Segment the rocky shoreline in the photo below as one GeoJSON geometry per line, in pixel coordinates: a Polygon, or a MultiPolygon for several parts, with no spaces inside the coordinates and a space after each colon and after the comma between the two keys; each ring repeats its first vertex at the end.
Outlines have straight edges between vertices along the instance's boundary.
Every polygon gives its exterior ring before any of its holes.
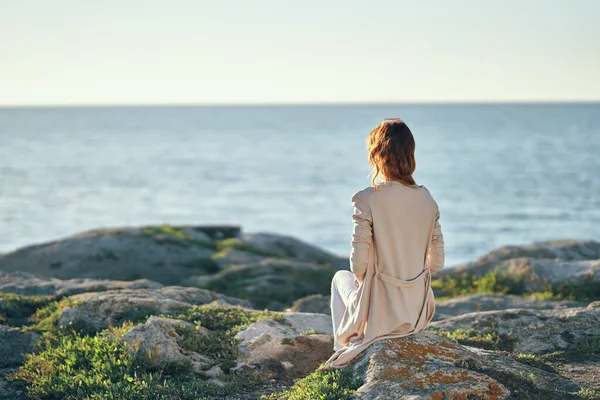
{"type": "Polygon", "coordinates": [[[0,400],[41,399],[349,399],[600,399],[600,242],[569,240],[502,247],[473,262],[440,271],[433,276],[437,315],[426,331],[407,338],[379,341],[357,357],[347,369],[314,372],[332,354],[332,331],[328,308],[330,279],[338,269],[348,269],[348,260],[291,237],[259,233],[245,234],[236,226],[152,226],[136,228],[99,229],[0,255],[0,400]]]}

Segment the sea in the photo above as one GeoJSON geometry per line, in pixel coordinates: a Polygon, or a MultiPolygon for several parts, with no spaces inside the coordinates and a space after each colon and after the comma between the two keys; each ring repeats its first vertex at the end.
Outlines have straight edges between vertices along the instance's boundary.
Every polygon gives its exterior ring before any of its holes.
{"type": "Polygon", "coordinates": [[[49,241],[94,228],[165,224],[239,224],[245,232],[269,232],[293,236],[342,256],[348,256],[352,226],[352,194],[370,185],[365,138],[386,117],[402,117],[414,133],[417,146],[415,180],[429,189],[439,205],[448,267],[471,261],[500,246],[561,239],[600,239],[600,103],[544,104],[418,104],[350,105],[79,107],[0,108],[0,252],[8,252],[27,245],[49,241]]]}

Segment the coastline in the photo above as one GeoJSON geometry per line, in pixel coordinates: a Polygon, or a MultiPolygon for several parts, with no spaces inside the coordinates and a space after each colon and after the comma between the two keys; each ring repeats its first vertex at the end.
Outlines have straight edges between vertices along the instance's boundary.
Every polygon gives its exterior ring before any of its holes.
{"type": "Polygon", "coordinates": [[[52,242],[29,246],[0,256],[0,333],[7,358],[1,366],[0,399],[22,399],[53,396],[94,395],[97,390],[82,377],[93,373],[84,364],[73,364],[76,387],[56,370],[43,382],[39,380],[42,359],[64,364],[62,357],[78,357],[86,352],[82,334],[95,338],[98,346],[110,345],[138,368],[138,377],[129,382],[118,377],[124,369],[94,373],[94,379],[109,380],[109,389],[141,400],[149,388],[169,400],[200,393],[208,398],[271,399],[304,398],[322,378],[318,391],[342,398],[358,395],[370,399],[386,387],[412,396],[426,393],[477,395],[481,398],[545,398],[551,393],[562,393],[560,398],[600,399],[600,345],[600,242],[572,240],[544,242],[521,246],[504,246],[472,262],[437,272],[432,283],[436,297],[436,318],[425,331],[404,339],[386,340],[371,347],[343,371],[314,371],[332,352],[331,321],[328,312],[330,278],[337,270],[348,268],[348,260],[286,235],[244,232],[239,226],[174,226],[165,225],[92,230],[52,242]],[[404,382],[421,382],[423,389],[407,389],[404,382]],[[422,373],[400,371],[396,369],[409,364],[422,373]],[[461,377],[442,384],[441,373],[461,377]],[[376,354],[398,354],[386,362],[376,354]],[[365,375],[365,364],[381,373],[365,375]],[[163,381],[152,382],[150,372],[158,373],[163,381]],[[409,346],[414,357],[405,359],[409,346]],[[69,350],[61,347],[69,341],[69,350]],[[47,337],[63,338],[56,342],[47,337]]]}

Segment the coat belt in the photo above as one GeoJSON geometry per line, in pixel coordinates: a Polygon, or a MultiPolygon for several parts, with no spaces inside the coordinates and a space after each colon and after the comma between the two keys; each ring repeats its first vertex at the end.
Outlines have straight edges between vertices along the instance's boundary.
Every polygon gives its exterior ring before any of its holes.
{"type": "Polygon", "coordinates": [[[423,278],[428,275],[430,269],[426,268],[421,271],[421,273],[414,278],[408,280],[404,280],[398,279],[387,274],[381,272],[377,272],[377,277],[384,282],[391,284],[398,287],[411,287],[416,283],[422,281],[423,278]]]}

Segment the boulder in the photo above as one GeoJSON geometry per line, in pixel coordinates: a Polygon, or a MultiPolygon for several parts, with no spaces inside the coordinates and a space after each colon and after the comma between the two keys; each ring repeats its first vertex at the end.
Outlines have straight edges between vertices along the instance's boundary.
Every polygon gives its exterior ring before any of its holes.
{"type": "Polygon", "coordinates": [[[364,400],[389,399],[392,393],[394,399],[428,400],[447,399],[505,399],[512,395],[516,398],[532,398],[526,395],[535,394],[539,396],[534,398],[559,398],[562,394],[579,390],[579,386],[554,374],[519,362],[505,355],[489,351],[463,346],[426,332],[398,339],[387,339],[376,342],[363,352],[350,364],[354,378],[360,378],[363,384],[358,390],[356,398],[364,400]]]}
{"type": "Polygon", "coordinates": [[[491,252],[475,261],[454,267],[450,268],[444,268],[436,273],[436,276],[442,277],[447,276],[458,276],[465,271],[470,275],[474,274],[478,276],[482,276],[494,270],[496,266],[503,261],[517,258],[536,259],[544,259],[562,261],[600,260],[600,242],[591,240],[559,240],[555,241],[536,242],[528,245],[517,245],[504,246],[491,252]]]}
{"type": "Polygon", "coordinates": [[[145,360],[145,365],[151,368],[157,367],[166,368],[170,366],[174,368],[186,368],[191,367],[194,371],[199,372],[207,370],[214,365],[211,359],[202,355],[185,349],[180,345],[181,331],[185,330],[186,335],[205,336],[209,333],[207,329],[195,326],[187,321],[151,316],[144,324],[134,327],[122,336],[121,340],[128,344],[130,351],[145,360]]]}
{"type": "MultiPolygon", "coordinates": [[[[167,285],[185,284],[193,277],[214,273],[227,266],[260,262],[268,258],[295,260],[326,266],[333,269],[348,268],[348,261],[309,244],[287,236],[260,233],[242,234],[238,226],[149,226],[92,230],[51,242],[26,247],[10,253],[0,255],[0,271],[29,273],[62,279],[84,278],[128,281],[145,279],[167,285]]],[[[91,287],[104,283],[89,283],[72,281],[68,286],[87,285],[91,287]]],[[[62,286],[59,282],[47,282],[42,290],[52,291],[52,285],[62,286]]],[[[34,284],[23,284],[25,288],[15,290],[29,290],[34,284]]]]}
{"type": "Polygon", "coordinates": [[[145,279],[141,279],[132,281],[123,281],[103,279],[90,279],[84,278],[63,280],[55,278],[40,276],[25,272],[8,272],[0,271],[0,291],[31,296],[47,296],[49,295],[59,297],[88,292],[95,292],[120,289],[137,289],[146,288],[155,289],[163,287],[162,284],[145,279]]]}
{"type": "Polygon", "coordinates": [[[248,300],[258,309],[282,310],[290,306],[297,299],[312,294],[330,294],[331,279],[336,271],[332,267],[288,260],[278,259],[266,259],[258,263],[233,266],[212,276],[202,276],[188,282],[190,286],[198,286],[231,296],[248,300]]]}
{"type": "Polygon", "coordinates": [[[101,292],[85,293],[69,297],[67,302],[74,305],[62,308],[58,320],[58,327],[73,326],[77,329],[87,333],[93,333],[106,328],[110,325],[119,325],[128,320],[138,322],[145,320],[151,315],[166,314],[176,314],[185,310],[194,305],[208,304],[216,301],[236,306],[251,307],[248,302],[238,299],[232,298],[206,290],[196,288],[175,286],[156,289],[129,289],[101,292]]]}
{"type": "Polygon", "coordinates": [[[303,376],[311,372],[330,357],[333,351],[332,323],[330,317],[321,314],[299,313],[284,313],[283,321],[262,319],[246,327],[237,334],[235,338],[240,341],[238,346],[240,354],[238,361],[238,369],[248,369],[268,374],[275,372],[280,377],[295,378],[303,376]]]}
{"type": "Polygon", "coordinates": [[[494,334],[501,338],[503,344],[501,349],[518,353],[540,354],[566,350],[585,353],[588,342],[600,340],[600,309],[594,308],[580,307],[576,308],[540,310],[526,309],[515,309],[480,312],[475,312],[434,322],[429,325],[429,330],[450,332],[459,329],[465,330],[474,329],[479,335],[494,334]]]}
{"type": "Polygon", "coordinates": [[[38,335],[32,332],[24,332],[20,329],[3,325],[0,325],[0,354],[2,355],[0,358],[0,369],[16,367],[22,364],[23,360],[23,355],[32,351],[38,335]]]}
{"type": "Polygon", "coordinates": [[[330,296],[320,295],[322,294],[315,294],[317,295],[312,295],[301,298],[295,301],[290,308],[289,311],[294,312],[319,313],[322,314],[331,315],[330,300],[330,296]]]}
{"type": "Polygon", "coordinates": [[[26,247],[0,257],[0,271],[22,271],[62,279],[82,278],[126,280],[148,279],[165,284],[177,284],[191,275],[216,272],[219,267],[211,257],[215,251],[215,245],[201,227],[144,227],[132,228],[96,229],[55,241],[26,247]]]}
{"type": "Polygon", "coordinates": [[[307,262],[315,264],[323,264],[330,265],[335,269],[349,269],[348,259],[339,257],[316,246],[304,242],[289,236],[261,233],[245,233],[240,236],[240,240],[247,245],[258,248],[277,254],[283,258],[293,259],[297,261],[307,262]]]}
{"type": "Polygon", "coordinates": [[[587,307],[590,310],[600,310],[600,301],[596,301],[589,303],[587,307]]]}
{"type": "Polygon", "coordinates": [[[573,307],[584,307],[587,303],[572,301],[554,301],[529,298],[513,295],[485,294],[472,294],[458,297],[436,303],[436,311],[434,317],[434,321],[453,317],[473,312],[497,310],[502,310],[518,308],[523,309],[561,309],[573,307]]]}
{"type": "Polygon", "coordinates": [[[19,382],[9,381],[5,378],[6,375],[14,372],[14,369],[0,369],[0,400],[29,400],[25,393],[25,388],[19,382]]]}
{"type": "Polygon", "coordinates": [[[499,263],[489,269],[490,272],[504,273],[519,280],[522,283],[524,292],[533,292],[542,290],[547,285],[559,285],[565,283],[574,285],[591,284],[596,284],[600,289],[600,260],[587,260],[571,261],[544,259],[520,258],[506,260],[499,263]]]}

